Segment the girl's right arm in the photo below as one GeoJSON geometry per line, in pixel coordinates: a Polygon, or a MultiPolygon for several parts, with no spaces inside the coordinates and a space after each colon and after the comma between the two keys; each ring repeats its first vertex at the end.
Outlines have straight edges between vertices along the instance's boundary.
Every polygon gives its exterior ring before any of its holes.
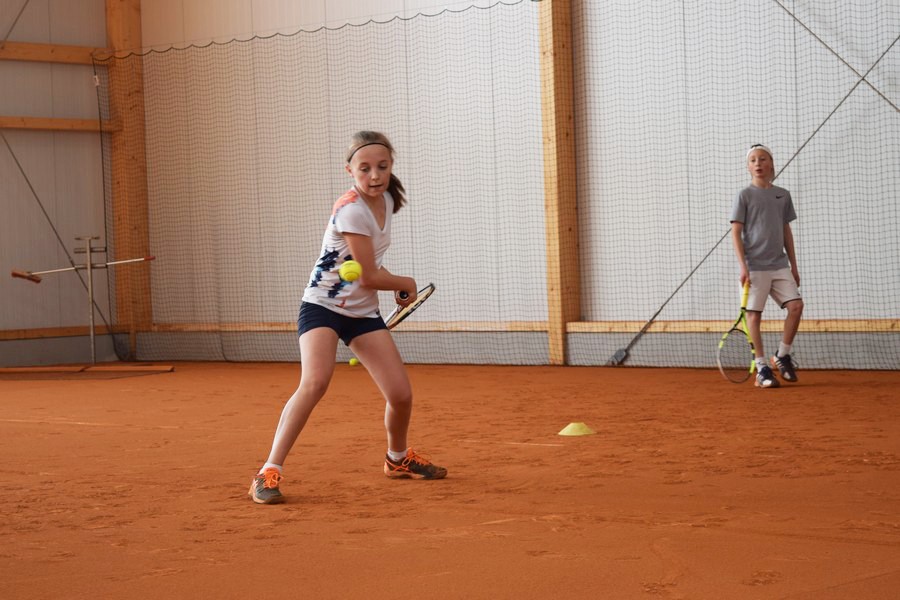
{"type": "Polygon", "coordinates": [[[350,248],[352,258],[361,264],[362,273],[358,281],[361,286],[371,289],[404,292],[409,295],[400,303],[404,305],[415,300],[417,294],[416,281],[412,278],[393,274],[383,267],[379,268],[375,266],[374,250],[370,237],[362,234],[343,233],[350,248]]]}
{"type": "Polygon", "coordinates": [[[402,306],[406,306],[416,300],[417,296],[417,285],[414,279],[409,277],[396,276],[390,273],[383,265],[380,270],[391,277],[407,280],[411,281],[411,287],[403,288],[390,288],[394,290],[394,299],[396,303],[402,306]]]}

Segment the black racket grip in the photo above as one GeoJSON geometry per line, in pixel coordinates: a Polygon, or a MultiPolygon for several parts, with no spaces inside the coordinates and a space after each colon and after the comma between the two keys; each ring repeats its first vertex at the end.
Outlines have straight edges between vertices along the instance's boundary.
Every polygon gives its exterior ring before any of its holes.
{"type": "Polygon", "coordinates": [[[406,299],[410,296],[409,295],[406,291],[400,291],[399,293],[399,297],[402,299],[406,299]]]}

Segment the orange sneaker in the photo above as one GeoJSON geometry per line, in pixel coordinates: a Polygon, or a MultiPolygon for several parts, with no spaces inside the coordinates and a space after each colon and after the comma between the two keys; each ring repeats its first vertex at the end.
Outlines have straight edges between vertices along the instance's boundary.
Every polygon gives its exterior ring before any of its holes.
{"type": "Polygon", "coordinates": [[[407,451],[406,457],[400,461],[393,461],[390,456],[386,456],[384,466],[384,472],[387,477],[394,478],[435,479],[440,479],[446,477],[447,473],[447,469],[432,464],[427,458],[410,448],[407,451]]]}
{"type": "Polygon", "coordinates": [[[269,468],[258,474],[252,480],[248,494],[254,503],[265,504],[275,504],[284,502],[284,497],[281,493],[278,487],[280,482],[283,478],[277,469],[273,468],[269,468]]]}

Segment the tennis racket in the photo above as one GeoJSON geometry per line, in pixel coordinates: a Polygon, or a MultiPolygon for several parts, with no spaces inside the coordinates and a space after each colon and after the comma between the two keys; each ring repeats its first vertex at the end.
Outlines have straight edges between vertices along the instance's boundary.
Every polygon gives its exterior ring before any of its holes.
{"type": "Polygon", "coordinates": [[[384,321],[388,329],[392,329],[408,317],[432,295],[435,290],[435,284],[431,283],[419,291],[416,300],[410,304],[404,307],[398,305],[388,316],[384,321]]]}
{"type": "Polygon", "coordinates": [[[719,341],[716,358],[719,370],[726,379],[734,383],[742,383],[748,379],[755,369],[755,348],[749,333],[746,316],[746,309],[749,293],[749,281],[744,286],[742,294],[740,314],[730,330],[725,333],[719,341]]]}

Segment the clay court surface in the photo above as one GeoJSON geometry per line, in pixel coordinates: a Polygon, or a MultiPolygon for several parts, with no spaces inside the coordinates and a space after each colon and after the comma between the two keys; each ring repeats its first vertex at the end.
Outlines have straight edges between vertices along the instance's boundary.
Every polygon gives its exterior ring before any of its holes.
{"type": "Polygon", "coordinates": [[[726,383],[715,371],[612,368],[410,366],[416,397],[411,442],[451,472],[447,479],[433,482],[387,480],[380,471],[385,448],[382,401],[362,366],[339,365],[333,385],[301,436],[286,467],[286,505],[258,506],[245,496],[251,476],[265,458],[282,405],[297,384],[300,366],[293,364],[173,363],[174,372],[0,374],[0,583],[1,598],[194,598],[464,598],[896,599],[900,581],[900,372],[801,371],[801,383],[773,391],[726,383]],[[570,422],[584,422],[598,433],[581,438],[556,435],[570,422]]]}

